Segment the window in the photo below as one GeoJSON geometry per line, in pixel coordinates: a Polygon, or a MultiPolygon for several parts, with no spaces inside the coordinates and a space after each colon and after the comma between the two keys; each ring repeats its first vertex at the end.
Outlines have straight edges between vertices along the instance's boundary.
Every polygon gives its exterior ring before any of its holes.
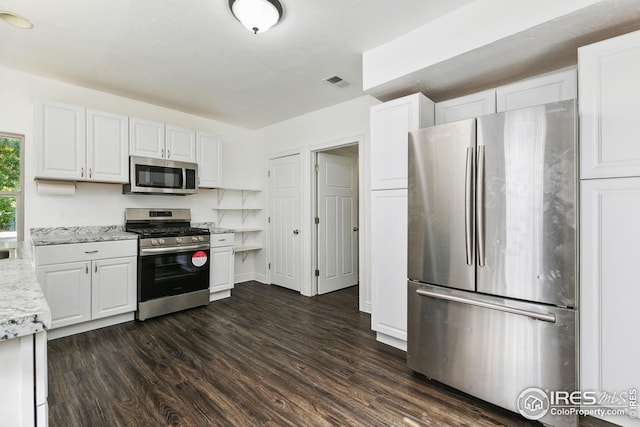
{"type": "Polygon", "coordinates": [[[19,135],[0,133],[0,242],[14,242],[23,240],[23,207],[22,184],[23,145],[24,137],[19,135]]]}

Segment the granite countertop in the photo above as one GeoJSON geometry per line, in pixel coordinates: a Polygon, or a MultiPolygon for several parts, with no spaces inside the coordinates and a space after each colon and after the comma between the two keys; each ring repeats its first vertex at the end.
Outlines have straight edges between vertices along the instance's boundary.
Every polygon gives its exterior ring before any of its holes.
{"type": "Polygon", "coordinates": [[[88,226],[84,227],[61,227],[39,228],[32,228],[30,236],[33,246],[41,246],[63,244],[99,242],[126,240],[138,240],[138,235],[134,233],[125,232],[122,226],[88,226]]]}
{"type": "Polygon", "coordinates": [[[23,256],[22,249],[19,245],[17,249],[12,249],[12,257],[0,260],[0,341],[28,335],[49,329],[51,325],[51,313],[43,292],[38,282],[30,260],[23,256]]]}

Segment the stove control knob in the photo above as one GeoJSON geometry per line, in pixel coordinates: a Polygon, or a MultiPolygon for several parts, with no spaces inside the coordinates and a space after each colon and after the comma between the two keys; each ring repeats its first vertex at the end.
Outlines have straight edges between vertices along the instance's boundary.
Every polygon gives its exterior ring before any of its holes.
{"type": "Polygon", "coordinates": [[[176,243],[178,243],[178,244],[183,242],[183,239],[180,237],[176,237],[176,243]]]}
{"type": "Polygon", "coordinates": [[[197,236],[193,236],[192,238],[192,242],[198,243],[196,242],[198,242],[198,238],[197,236]]]}
{"type": "Polygon", "coordinates": [[[159,243],[157,239],[151,239],[151,244],[154,245],[158,245],[159,243]]]}
{"type": "Polygon", "coordinates": [[[202,236],[198,236],[198,241],[202,242],[203,240],[204,242],[204,237],[202,236]]]}
{"type": "Polygon", "coordinates": [[[159,238],[159,242],[160,244],[164,244],[166,243],[165,239],[161,238],[160,240],[159,238]]]}

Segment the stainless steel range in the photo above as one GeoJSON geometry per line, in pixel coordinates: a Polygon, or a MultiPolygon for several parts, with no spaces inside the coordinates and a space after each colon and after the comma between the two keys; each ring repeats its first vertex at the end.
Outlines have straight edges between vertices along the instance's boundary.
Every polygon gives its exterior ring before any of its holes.
{"type": "Polygon", "coordinates": [[[125,230],[139,234],[138,265],[138,309],[135,317],[140,320],[199,306],[209,304],[210,253],[210,237],[208,229],[190,227],[191,214],[189,209],[152,209],[130,208],[125,211],[125,230]]]}

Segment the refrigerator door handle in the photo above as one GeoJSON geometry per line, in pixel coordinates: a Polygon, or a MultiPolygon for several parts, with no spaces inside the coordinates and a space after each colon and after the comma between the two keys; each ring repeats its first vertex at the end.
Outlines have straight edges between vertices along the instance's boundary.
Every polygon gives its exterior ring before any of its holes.
{"type": "Polygon", "coordinates": [[[485,145],[478,145],[477,177],[477,194],[476,207],[477,229],[477,236],[478,264],[481,268],[485,266],[485,227],[484,212],[485,190],[485,145]]]}
{"type": "Polygon", "coordinates": [[[473,250],[473,242],[472,238],[473,234],[473,230],[472,226],[473,222],[473,147],[467,147],[466,157],[465,184],[465,237],[466,259],[467,265],[473,265],[473,259],[472,254],[473,250]]]}
{"type": "Polygon", "coordinates": [[[523,316],[529,317],[533,319],[552,323],[556,323],[556,317],[554,314],[544,313],[540,313],[533,311],[499,305],[473,299],[452,295],[444,294],[423,289],[417,289],[416,292],[418,295],[436,298],[454,302],[476,306],[523,316]]]}

